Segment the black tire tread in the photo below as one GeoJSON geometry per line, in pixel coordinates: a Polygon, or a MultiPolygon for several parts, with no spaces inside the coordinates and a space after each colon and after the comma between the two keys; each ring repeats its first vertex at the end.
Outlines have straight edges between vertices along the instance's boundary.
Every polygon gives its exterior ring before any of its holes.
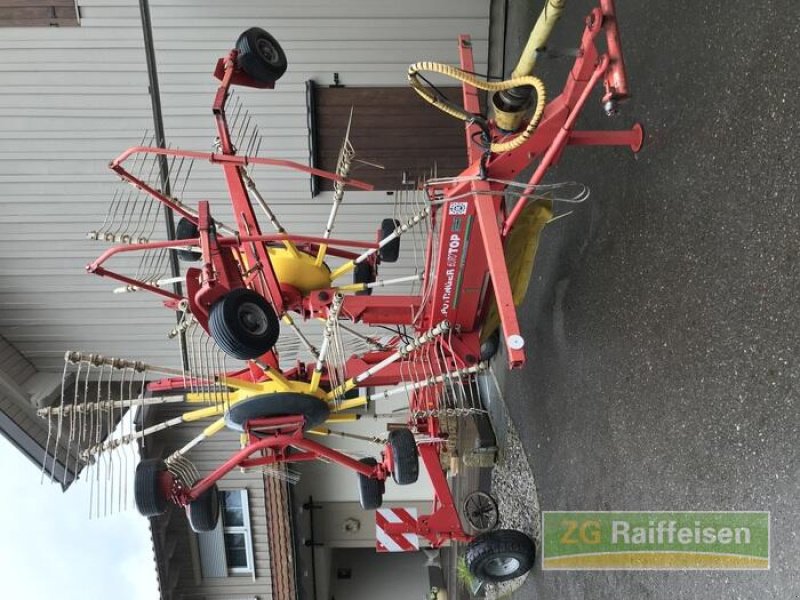
{"type": "Polygon", "coordinates": [[[388,436],[388,442],[390,450],[392,454],[392,476],[395,482],[399,485],[408,485],[416,482],[419,475],[419,458],[415,438],[412,432],[408,429],[398,429],[390,432],[388,436]]]}
{"type": "Polygon", "coordinates": [[[489,361],[496,355],[500,348],[500,328],[498,327],[480,346],[480,361],[489,361]]]}
{"type": "MultiPolygon", "coordinates": [[[[177,224],[175,232],[175,238],[179,240],[186,239],[191,239],[199,237],[199,231],[197,225],[191,222],[188,218],[182,217],[177,224]]],[[[186,262],[194,262],[202,259],[202,252],[194,250],[177,250],[177,255],[180,260],[186,262]]]]}
{"type": "Polygon", "coordinates": [[[237,66],[250,77],[260,82],[269,83],[274,83],[284,74],[288,66],[286,56],[281,46],[273,36],[263,29],[258,27],[252,27],[241,34],[236,43],[237,55],[237,66]],[[278,64],[274,65],[265,61],[258,51],[256,45],[259,37],[266,37],[274,46],[278,53],[278,64]]]}
{"type": "Polygon", "coordinates": [[[244,360],[256,359],[270,350],[279,338],[280,326],[278,318],[273,308],[267,301],[254,291],[247,288],[237,288],[232,290],[213,304],[209,313],[209,329],[211,336],[220,348],[227,354],[237,359],[244,360]],[[238,305],[244,301],[252,302],[259,305],[265,312],[270,322],[266,334],[258,338],[236,330],[237,325],[233,324],[238,305]]]}
{"type": "MultiPolygon", "coordinates": [[[[374,510],[380,508],[382,504],[382,500],[385,487],[384,482],[380,480],[367,477],[359,473],[358,475],[359,489],[359,499],[362,509],[367,510],[374,510]]],[[[375,466],[379,463],[375,458],[371,457],[361,458],[359,462],[371,466],[375,466]]]]}
{"type": "Polygon", "coordinates": [[[500,529],[481,534],[476,537],[468,544],[465,558],[469,571],[480,580],[498,583],[524,575],[533,567],[536,551],[535,545],[532,539],[521,531],[506,529],[500,529]],[[499,554],[513,554],[520,562],[520,568],[513,573],[500,577],[493,576],[485,571],[484,567],[489,560],[499,554]]]}
{"type": "Polygon", "coordinates": [[[319,398],[310,395],[291,392],[277,392],[277,393],[257,395],[233,404],[225,414],[225,423],[228,428],[240,432],[244,431],[246,422],[255,418],[266,418],[283,416],[302,415],[305,419],[304,430],[312,429],[326,421],[330,413],[329,404],[319,398]]]}
{"type": "Polygon", "coordinates": [[[218,522],[220,510],[219,493],[216,483],[212,487],[207,490],[195,500],[189,503],[186,508],[187,517],[192,530],[197,533],[202,533],[212,531],[216,528],[218,522]]]}
{"type": "Polygon", "coordinates": [[[134,496],[136,507],[140,514],[146,517],[154,517],[162,514],[167,510],[168,500],[161,493],[158,480],[160,473],[167,470],[164,461],[159,458],[145,459],[139,462],[136,468],[134,480],[134,496]]]}
{"type": "MultiPolygon", "coordinates": [[[[360,283],[373,283],[375,280],[375,274],[371,264],[367,261],[363,261],[355,265],[353,272],[353,283],[359,284],[360,283]]],[[[356,295],[372,295],[372,288],[368,288],[356,292],[356,295]]]]}
{"type": "MultiPolygon", "coordinates": [[[[379,257],[382,262],[392,263],[398,261],[400,250],[400,238],[398,237],[379,250],[379,257]]],[[[399,220],[388,218],[381,221],[381,239],[383,239],[395,231],[396,228],[401,224],[399,220]]]]}

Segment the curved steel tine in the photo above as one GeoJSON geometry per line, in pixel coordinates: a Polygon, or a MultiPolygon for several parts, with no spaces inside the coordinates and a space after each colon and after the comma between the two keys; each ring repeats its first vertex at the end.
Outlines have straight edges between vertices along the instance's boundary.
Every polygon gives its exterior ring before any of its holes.
{"type": "MultiPolygon", "coordinates": [[[[42,462],[41,484],[43,483],[46,470],[49,449],[52,436],[52,408],[48,407],[47,417],[48,419],[48,432],[44,456],[42,462]]],[[[68,370],[69,362],[65,356],[64,367],[62,373],[62,378],[59,409],[64,407],[64,396],[68,370]]],[[[56,439],[54,445],[53,456],[53,460],[51,464],[51,483],[53,479],[54,465],[58,449],[58,439],[56,439]]],[[[58,438],[58,433],[60,430],[62,416],[60,410],[58,416],[59,424],[57,430],[56,438],[58,438]]]]}
{"type": "Polygon", "coordinates": [[[106,235],[108,231],[113,225],[116,214],[119,208],[119,204],[121,197],[127,190],[121,186],[123,184],[118,184],[115,188],[111,201],[109,203],[105,218],[103,222],[95,231],[89,232],[88,237],[97,240],[106,240],[106,235]]]}
{"type": "Polygon", "coordinates": [[[222,371],[221,371],[223,375],[222,382],[224,386],[224,407],[227,411],[230,407],[230,389],[227,385],[227,365],[226,367],[227,356],[222,350],[218,348],[218,351],[221,356],[222,367],[222,371]]]}
{"type": "Polygon", "coordinates": [[[180,198],[182,202],[185,191],[194,163],[194,159],[190,159],[181,189],[180,198]]]}
{"type": "Polygon", "coordinates": [[[70,454],[75,432],[75,408],[78,403],[78,395],[80,387],[81,363],[79,362],[75,381],[75,385],[72,402],[72,409],[69,413],[68,418],[69,436],[65,446],[65,452],[64,469],[61,483],[64,484],[66,483],[67,474],[69,470],[70,454]]]}
{"type": "Polygon", "coordinates": [[[196,389],[197,373],[198,369],[197,365],[196,346],[195,337],[197,333],[198,324],[194,323],[190,326],[191,333],[187,343],[191,349],[190,360],[190,391],[193,392],[197,391],[196,389]]]}
{"type": "MultiPolygon", "coordinates": [[[[146,241],[151,237],[158,219],[153,220],[151,229],[147,236],[144,235],[150,222],[150,216],[154,207],[159,204],[158,202],[145,193],[143,196],[145,203],[139,216],[139,221],[135,231],[131,235],[132,241],[136,241],[140,237],[142,241],[146,241]],[[144,214],[145,206],[147,210],[146,217],[144,214]]],[[[171,189],[169,177],[176,159],[173,155],[169,160],[167,171],[167,178],[166,182],[162,179],[160,166],[157,174],[158,185],[154,187],[166,195],[171,195],[171,189]]],[[[153,170],[160,162],[162,156],[154,156],[151,171],[151,179],[153,170]]],[[[166,149],[172,149],[171,143],[166,149]]],[[[158,212],[156,209],[156,217],[158,212]]]]}
{"type": "Polygon", "coordinates": [[[169,249],[163,248],[161,254],[160,263],[160,267],[158,273],[157,281],[163,279],[167,278],[171,273],[170,268],[169,253],[169,249]]]}
{"type": "Polygon", "coordinates": [[[210,357],[208,353],[208,345],[209,339],[207,335],[203,334],[201,337],[201,347],[200,351],[201,355],[201,362],[203,366],[203,387],[205,391],[205,402],[208,404],[213,404],[213,391],[210,379],[210,373],[211,367],[209,364],[210,357]]]}
{"type": "Polygon", "coordinates": [[[147,274],[150,272],[150,267],[153,260],[154,254],[153,252],[145,251],[141,253],[135,277],[138,281],[148,282],[147,274]]]}
{"type": "Polygon", "coordinates": [[[255,145],[255,142],[258,135],[258,129],[257,125],[254,125],[251,131],[251,134],[248,141],[246,149],[244,154],[249,157],[255,145]]]}
{"type": "MultiPolygon", "coordinates": [[[[119,183],[116,188],[112,200],[106,213],[106,216],[102,224],[95,233],[98,240],[99,239],[106,239],[106,235],[113,225],[114,219],[118,210],[118,200],[125,188],[121,187],[125,184],[119,183]],[[108,229],[106,226],[108,222],[108,229]],[[109,217],[111,220],[109,223],[109,217]]],[[[132,167],[134,170],[140,158],[138,154],[133,158],[132,167]]],[[[148,132],[149,131],[145,130],[139,145],[144,145],[148,132]]]]}
{"type": "Polygon", "coordinates": [[[221,358],[221,351],[213,340],[214,339],[208,338],[211,340],[212,354],[214,360],[215,382],[215,405],[226,408],[226,404],[225,400],[226,396],[226,389],[223,385],[224,375],[221,358]]]}
{"type": "MultiPolygon", "coordinates": [[[[118,226],[113,231],[109,232],[113,235],[113,239],[127,244],[130,240],[123,239],[125,236],[122,229],[127,227],[128,214],[129,210],[130,200],[133,196],[135,206],[139,197],[142,193],[137,189],[130,187],[123,206],[123,212],[120,217],[118,226]]],[[[138,173],[136,176],[141,179],[148,161],[147,154],[141,153],[142,160],[138,166],[138,173]]],[[[147,175],[144,179],[147,183],[151,181],[154,168],[157,161],[155,157],[150,159],[150,168],[147,175]]],[[[153,138],[149,141],[152,145],[153,138]]],[[[124,232],[127,233],[127,228],[124,232]]]]}
{"type": "MultiPolygon", "coordinates": [[[[243,139],[244,132],[249,128],[251,120],[251,116],[249,110],[246,110],[244,117],[241,122],[239,129],[235,135],[235,139],[239,142],[243,139]]],[[[234,149],[238,155],[238,144],[234,144],[234,149]]]]}
{"type": "Polygon", "coordinates": [[[233,100],[233,104],[235,104],[227,114],[233,114],[234,116],[229,126],[229,132],[234,132],[242,110],[243,104],[240,100],[239,96],[237,94],[233,100]]]}

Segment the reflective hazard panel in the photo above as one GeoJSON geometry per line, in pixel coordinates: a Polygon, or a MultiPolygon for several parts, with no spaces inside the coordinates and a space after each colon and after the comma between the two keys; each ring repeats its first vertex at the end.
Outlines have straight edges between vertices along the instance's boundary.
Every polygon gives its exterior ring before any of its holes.
{"type": "Polygon", "coordinates": [[[413,508],[385,508],[376,510],[375,514],[376,526],[376,551],[381,552],[411,552],[419,550],[419,539],[417,533],[411,533],[417,530],[417,510],[413,508]],[[408,532],[400,533],[395,532],[389,533],[386,527],[390,524],[402,524],[408,532]]]}

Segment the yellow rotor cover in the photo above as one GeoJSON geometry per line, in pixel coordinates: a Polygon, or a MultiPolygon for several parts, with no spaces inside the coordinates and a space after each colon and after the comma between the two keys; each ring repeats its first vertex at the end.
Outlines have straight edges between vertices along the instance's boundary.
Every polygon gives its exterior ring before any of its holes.
{"type": "Polygon", "coordinates": [[[280,283],[292,286],[298,290],[304,295],[312,291],[332,287],[330,270],[325,263],[317,264],[314,257],[307,253],[299,251],[291,251],[285,248],[275,247],[269,247],[268,251],[272,266],[280,283]]]}

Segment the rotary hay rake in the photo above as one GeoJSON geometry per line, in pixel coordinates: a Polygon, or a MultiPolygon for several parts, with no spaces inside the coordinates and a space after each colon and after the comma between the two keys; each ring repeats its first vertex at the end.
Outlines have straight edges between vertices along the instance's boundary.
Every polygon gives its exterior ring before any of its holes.
{"type": "MultiPolygon", "coordinates": [[[[109,165],[132,190],[115,194],[104,223],[89,235],[94,239],[117,243],[86,267],[89,272],[120,282],[119,294],[143,289],[161,297],[165,306],[181,315],[170,335],[184,343],[188,362],[180,371],[92,355],[68,352],[66,361],[79,375],[72,398],[62,396],[61,405],[41,411],[50,421],[56,446],[64,435],[99,482],[124,477],[125,447],[159,431],[197,420],[209,423],[199,435],[169,457],[140,461],[135,474],[136,507],[147,516],[161,514],[170,502],[186,508],[190,523],[197,532],[214,528],[218,515],[216,482],[234,468],[261,468],[285,478],[284,464],[323,459],[356,472],[362,507],[378,509],[389,477],[402,486],[417,481],[420,458],[434,487],[433,511],[413,521],[385,525],[388,535],[419,534],[435,548],[451,540],[469,543],[467,558],[471,571],[485,580],[502,581],[525,573],[533,564],[534,542],[519,532],[498,529],[472,537],[463,527],[441,463],[445,419],[483,410],[474,392],[474,379],[488,368],[481,346],[499,328],[511,369],[525,365],[525,350],[515,308],[524,295],[542,227],[553,218],[553,202],[579,203],[588,197],[588,187],[576,183],[542,184],[543,177],[568,145],[625,145],[637,152],[644,136],[638,124],[628,131],[576,131],[575,122],[593,89],[603,83],[603,104],[609,114],[628,95],[613,0],[603,0],[588,16],[576,59],[561,93],[547,104],[542,83],[530,74],[532,63],[503,83],[490,83],[476,78],[469,36],[459,37],[460,69],[435,63],[417,63],[409,68],[409,82],[425,101],[465,122],[468,165],[456,178],[432,178],[403,193],[392,215],[381,223],[377,241],[342,239],[333,234],[346,187],[369,191],[371,185],[350,177],[357,153],[346,134],[334,173],[290,161],[258,156],[262,144],[256,125],[230,90],[235,85],[272,89],[288,65],[278,42],[262,29],[248,29],[214,71],[220,83],[212,105],[217,134],[212,153],[152,147],[152,139],[126,151],[109,165]],[[255,165],[289,169],[333,180],[333,204],[322,236],[289,233],[258,188],[250,169],[255,165]],[[408,396],[407,427],[392,429],[385,438],[363,439],[381,445],[380,457],[353,458],[311,438],[332,435],[359,437],[330,427],[359,418],[353,409],[401,394],[408,396]],[[197,159],[221,167],[235,221],[228,226],[213,218],[208,200],[191,207],[179,199],[197,159]],[[226,427],[241,433],[241,448],[213,472],[202,477],[186,454],[226,427]],[[112,431],[115,416],[130,408],[183,401],[185,410],[178,416],[151,426],[112,431]],[[397,260],[401,238],[410,239],[416,264],[411,275],[387,280],[378,279],[380,264],[397,260]],[[464,107],[456,107],[420,81],[427,70],[461,81],[464,107]],[[163,205],[179,218],[177,240],[151,241],[155,216],[163,205]],[[186,261],[200,261],[179,277],[183,292],[168,290],[177,280],[166,276],[170,251],[186,261]],[[496,120],[481,116],[478,90],[492,92],[496,120]],[[135,276],[107,266],[113,259],[140,257],[135,276]],[[321,337],[314,343],[296,320],[321,322],[321,337]],[[392,295],[371,292],[390,285],[411,285],[411,292],[392,295]],[[262,233],[254,208],[261,209],[275,233],[262,233]],[[532,163],[537,165],[527,184],[514,181],[532,163]],[[279,341],[280,321],[294,336],[279,341]],[[167,176],[153,165],[168,163],[167,176]],[[604,38],[606,49],[602,54],[595,45],[604,38]],[[153,382],[150,371],[168,376],[153,382]],[[93,380],[89,368],[100,369],[93,380]]],[[[531,37],[533,55],[562,10],[563,1],[549,0],[531,37]]],[[[115,499],[113,491],[96,496],[95,513],[106,512],[115,499]]]]}

